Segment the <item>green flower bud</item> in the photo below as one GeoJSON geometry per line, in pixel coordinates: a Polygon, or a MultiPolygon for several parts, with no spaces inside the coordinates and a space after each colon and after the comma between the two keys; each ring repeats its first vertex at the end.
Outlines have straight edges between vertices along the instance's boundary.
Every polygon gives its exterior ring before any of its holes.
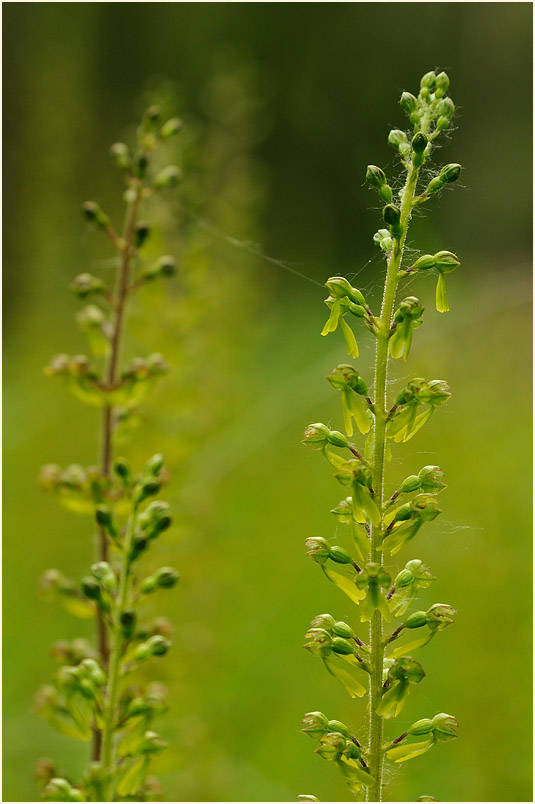
{"type": "Polygon", "coordinates": [[[168,743],[159,735],[155,732],[151,731],[147,731],[144,736],[144,740],[139,748],[139,752],[143,755],[158,753],[168,747],[168,743]]]}
{"type": "Polygon", "coordinates": [[[145,643],[149,649],[152,656],[162,656],[166,654],[169,650],[171,646],[171,642],[160,635],[153,636],[145,643]]]}
{"type": "Polygon", "coordinates": [[[428,144],[428,138],[424,133],[420,131],[415,134],[412,140],[411,145],[414,152],[418,154],[422,154],[427,146],[428,144]]]}
{"type": "Polygon", "coordinates": [[[421,481],[419,477],[415,475],[411,475],[405,479],[401,485],[400,489],[400,493],[410,493],[419,490],[421,486],[421,481]]]}
{"type": "Polygon", "coordinates": [[[418,105],[417,98],[409,92],[403,92],[399,102],[402,109],[409,115],[417,111],[418,105]]]}
{"type": "Polygon", "coordinates": [[[141,643],[136,649],[134,657],[134,660],[139,663],[147,660],[152,656],[151,651],[147,644],[148,643],[141,643]]]}
{"type": "Polygon", "coordinates": [[[436,92],[437,96],[446,93],[449,87],[450,83],[449,76],[444,72],[440,72],[436,77],[436,83],[435,81],[436,88],[436,92]]]}
{"type": "Polygon", "coordinates": [[[374,243],[385,252],[389,251],[393,248],[394,242],[390,234],[389,230],[385,229],[381,229],[373,235],[373,239],[374,243]]]}
{"type": "Polygon", "coordinates": [[[427,136],[422,132],[417,132],[414,136],[411,143],[412,149],[412,162],[415,167],[420,167],[425,160],[428,154],[426,150],[429,142],[427,136]]]}
{"type": "Polygon", "coordinates": [[[437,119],[436,124],[436,130],[440,132],[441,131],[445,130],[449,127],[450,123],[450,118],[445,116],[441,116],[437,119]]]}
{"type": "Polygon", "coordinates": [[[448,251],[440,251],[434,255],[435,267],[442,273],[449,273],[456,269],[460,264],[460,262],[455,254],[448,251]]]}
{"type": "Polygon", "coordinates": [[[123,638],[127,641],[131,639],[134,633],[136,625],[137,619],[135,611],[131,610],[126,610],[121,613],[120,618],[120,623],[121,631],[123,638]]]}
{"type": "Polygon", "coordinates": [[[354,647],[345,639],[338,637],[334,637],[331,644],[332,650],[335,653],[339,655],[349,655],[354,654],[354,647]]]}
{"type": "Polygon", "coordinates": [[[113,465],[113,469],[115,473],[125,487],[127,488],[131,485],[132,481],[132,473],[130,463],[126,459],[122,458],[116,458],[113,465]]]}
{"type": "Polygon", "coordinates": [[[69,288],[80,298],[86,298],[91,295],[101,294],[105,287],[104,283],[99,279],[87,273],[83,273],[76,276],[69,288]]]}
{"type": "Polygon", "coordinates": [[[429,494],[418,494],[413,499],[410,504],[412,511],[416,513],[421,519],[423,521],[432,521],[441,511],[438,507],[438,502],[435,497],[429,494]]]}
{"type": "Polygon", "coordinates": [[[445,183],[441,176],[435,176],[429,183],[425,191],[425,195],[431,195],[439,191],[443,188],[445,183]]]}
{"type": "Polygon", "coordinates": [[[92,565],[91,567],[91,571],[93,575],[100,583],[105,590],[111,594],[114,594],[117,589],[117,578],[111,566],[106,562],[101,561],[92,565]]]}
{"type": "Polygon", "coordinates": [[[427,621],[428,626],[436,630],[442,630],[454,622],[455,610],[450,605],[438,603],[431,606],[426,613],[427,621]]]}
{"type": "Polygon", "coordinates": [[[409,153],[410,148],[407,135],[403,130],[395,129],[390,131],[387,142],[398,151],[404,157],[409,153]]]}
{"type": "Polygon", "coordinates": [[[383,209],[382,213],[384,221],[388,226],[392,236],[398,239],[401,237],[402,229],[400,222],[400,209],[396,206],[392,204],[388,204],[383,209]]]}
{"type": "Polygon", "coordinates": [[[153,187],[156,189],[167,189],[176,186],[182,178],[182,173],[177,166],[167,166],[156,175],[153,181],[153,187]]]}
{"type": "Polygon", "coordinates": [[[301,731],[313,738],[318,738],[328,731],[328,720],[324,714],[318,711],[310,712],[305,714],[302,720],[302,727],[301,731]]]}
{"type": "Polygon", "coordinates": [[[58,684],[65,689],[73,689],[78,687],[80,679],[79,667],[71,666],[61,666],[57,672],[56,676],[58,684]]]}
{"type": "Polygon", "coordinates": [[[118,142],[111,145],[110,152],[112,157],[116,165],[119,169],[124,171],[129,169],[131,166],[131,158],[129,149],[126,143],[118,142]]]}
{"type": "Polygon", "coordinates": [[[154,501],[147,506],[143,513],[139,515],[138,520],[139,527],[146,532],[147,538],[154,538],[169,527],[172,521],[169,511],[169,507],[168,503],[161,501],[154,501]]]}
{"type": "Polygon", "coordinates": [[[310,629],[319,628],[324,630],[328,632],[331,632],[335,625],[335,621],[331,614],[320,614],[313,618],[310,623],[310,629]]]}
{"type": "Polygon", "coordinates": [[[416,261],[412,266],[412,270],[429,270],[435,266],[435,257],[432,255],[426,254],[417,259],[416,261]]]}
{"type": "Polygon", "coordinates": [[[45,801],[65,801],[69,802],[76,801],[85,801],[85,797],[79,789],[72,787],[66,779],[58,777],[54,777],[49,781],[44,790],[42,796],[45,801]]]}
{"type": "Polygon", "coordinates": [[[333,546],[330,550],[330,554],[329,558],[333,561],[340,564],[352,564],[352,559],[350,555],[346,550],[341,547],[337,546],[333,546]]]}
{"type": "Polygon", "coordinates": [[[316,563],[323,564],[330,556],[331,549],[325,539],[321,537],[310,537],[305,541],[305,545],[308,549],[306,554],[316,563]]]}
{"type": "Polygon", "coordinates": [[[347,437],[338,431],[330,431],[328,438],[328,443],[334,446],[341,448],[349,448],[349,443],[347,437]]]}
{"type": "Polygon", "coordinates": [[[180,576],[177,570],[169,567],[162,567],[154,574],[157,584],[160,588],[173,588],[178,581],[180,576]]]}
{"type": "Polygon", "coordinates": [[[366,304],[365,299],[362,293],[359,289],[355,288],[343,277],[330,277],[325,284],[331,295],[334,299],[338,299],[346,297],[356,304],[362,306],[366,304]]]}
{"type": "Polygon", "coordinates": [[[88,674],[92,682],[99,687],[104,687],[106,684],[106,675],[96,660],[89,658],[82,659],[81,665],[88,674]]]}
{"type": "Polygon", "coordinates": [[[455,110],[455,106],[453,102],[449,97],[445,97],[437,103],[436,110],[439,116],[443,116],[449,120],[453,115],[455,110]]]}
{"type": "Polygon", "coordinates": [[[420,471],[418,476],[421,482],[421,487],[424,492],[438,492],[447,486],[442,480],[444,474],[440,468],[436,466],[425,466],[420,471]]]}
{"type": "Polygon", "coordinates": [[[345,724],[340,721],[336,720],[328,720],[328,732],[333,733],[342,734],[346,739],[350,739],[351,735],[348,728],[345,724]]]}
{"type": "Polygon", "coordinates": [[[110,220],[107,215],[104,214],[101,208],[97,203],[90,201],[83,203],[82,209],[83,213],[88,221],[95,224],[99,229],[106,230],[110,228],[110,220]]]}
{"type": "Polygon", "coordinates": [[[384,171],[378,167],[373,165],[368,165],[366,173],[366,181],[373,187],[377,189],[382,200],[388,203],[392,200],[392,190],[387,183],[386,177],[384,171]]]}
{"type": "Polygon", "coordinates": [[[297,801],[300,802],[319,802],[320,800],[315,797],[311,795],[298,795],[297,797],[297,801]]]}
{"type": "Polygon", "coordinates": [[[102,528],[114,538],[118,535],[118,531],[113,520],[113,516],[111,510],[105,505],[98,505],[95,510],[95,517],[98,525],[102,528]]]}
{"type": "Polygon", "coordinates": [[[154,104],[146,109],[144,117],[144,121],[146,124],[153,125],[159,121],[161,114],[161,110],[159,106],[154,104]]]}
{"type": "Polygon", "coordinates": [[[459,727],[456,718],[445,713],[440,713],[433,717],[434,733],[437,739],[441,741],[448,741],[457,737],[458,735],[456,729],[459,727]]]}
{"type": "Polygon", "coordinates": [[[164,462],[164,457],[160,454],[155,454],[146,462],[145,466],[145,470],[146,474],[153,476],[157,476],[163,468],[164,462]]]}
{"type": "Polygon", "coordinates": [[[148,165],[148,155],[145,151],[141,151],[136,154],[135,159],[135,174],[137,178],[142,179],[146,176],[148,165]]]}
{"type": "Polygon", "coordinates": [[[433,90],[436,84],[437,77],[434,71],[430,71],[423,76],[420,83],[421,87],[433,90]]]}
{"type": "Polygon", "coordinates": [[[302,443],[314,449],[322,449],[327,445],[330,432],[329,428],[324,423],[315,423],[310,425],[305,429],[302,443]]]}
{"type": "Polygon", "coordinates": [[[160,130],[159,135],[162,140],[166,140],[178,134],[182,130],[183,126],[182,122],[179,118],[175,117],[170,119],[164,124],[160,130]]]}
{"type": "Polygon", "coordinates": [[[143,222],[141,222],[136,225],[135,232],[135,246],[137,249],[141,248],[148,238],[150,233],[150,229],[149,225],[143,222]]]}
{"type": "Polygon", "coordinates": [[[330,732],[320,738],[321,746],[314,752],[323,758],[329,761],[336,759],[341,756],[342,752],[347,748],[347,739],[341,734],[337,732],[330,732]]]}
{"type": "Polygon", "coordinates": [[[439,175],[444,181],[448,183],[452,183],[458,180],[462,167],[460,164],[452,163],[447,165],[442,168],[439,175]]]}
{"type": "Polygon", "coordinates": [[[427,624],[427,616],[426,612],[422,611],[418,611],[411,614],[404,623],[404,627],[411,629],[423,627],[427,624]]]}
{"type": "Polygon", "coordinates": [[[161,485],[157,480],[144,480],[135,487],[134,498],[138,505],[150,497],[156,495],[160,491],[161,485]]]}
{"type": "Polygon", "coordinates": [[[152,575],[146,577],[142,582],[140,586],[140,591],[144,594],[150,594],[154,592],[158,587],[157,579],[152,575]]]}
{"type": "Polygon", "coordinates": [[[396,589],[402,589],[412,584],[414,580],[414,576],[412,572],[405,568],[397,575],[395,580],[394,585],[396,589]]]}
{"type": "Polygon", "coordinates": [[[382,169],[374,165],[368,165],[366,171],[366,180],[373,188],[379,189],[387,183],[386,175],[382,169]]]}
{"type": "Polygon", "coordinates": [[[432,733],[434,729],[434,725],[433,720],[429,719],[422,719],[411,725],[411,727],[407,731],[407,733],[412,735],[419,736],[432,733]]]}
{"type": "MultiPolygon", "coordinates": [[[[339,621],[334,624],[333,630],[333,634],[338,637],[348,640],[353,639],[355,635],[353,631],[349,625],[343,621],[339,621]]],[[[335,728],[330,730],[336,730],[335,728]]]]}
{"type": "Polygon", "coordinates": [[[94,579],[89,577],[85,577],[81,583],[81,588],[84,595],[87,599],[92,600],[96,602],[100,602],[101,598],[101,590],[100,586],[94,579]]]}
{"type": "Polygon", "coordinates": [[[323,629],[316,628],[314,629],[309,629],[305,634],[306,643],[302,646],[315,656],[325,656],[331,654],[331,645],[332,639],[329,633],[323,629]]]}
{"type": "Polygon", "coordinates": [[[176,261],[173,257],[168,255],[164,255],[159,259],[157,263],[159,267],[159,271],[162,276],[168,277],[173,276],[176,272],[177,268],[176,261]]]}
{"type": "Polygon", "coordinates": [[[437,406],[447,401],[451,396],[450,386],[446,381],[440,380],[433,380],[428,383],[427,403],[433,406],[437,406]]]}
{"type": "Polygon", "coordinates": [[[148,545],[149,539],[147,535],[136,533],[133,538],[132,545],[129,557],[131,561],[135,560],[144,552],[148,545]]]}

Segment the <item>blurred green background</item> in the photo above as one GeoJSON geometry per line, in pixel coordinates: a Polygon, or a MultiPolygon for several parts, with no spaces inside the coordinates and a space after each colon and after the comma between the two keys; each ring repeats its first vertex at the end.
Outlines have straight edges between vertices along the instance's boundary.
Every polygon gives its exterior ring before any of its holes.
{"type": "MultiPolygon", "coordinates": [[[[330,510],[340,499],[340,488],[318,456],[300,445],[301,432],[310,421],[325,421],[341,429],[340,401],[323,376],[346,357],[341,338],[318,336],[325,317],[321,284],[330,274],[346,274],[378,305],[384,269],[370,239],[379,225],[377,197],[363,184],[366,163],[396,169],[386,138],[390,127],[405,125],[397,102],[402,89],[416,91],[421,74],[436,67],[449,72],[457,126],[438,158],[463,163],[462,185],[434,200],[412,226],[409,244],[424,252],[451,248],[463,262],[447,284],[452,312],[444,317],[433,311],[434,282],[422,280],[411,286],[428,308],[408,364],[394,367],[394,377],[445,377],[455,395],[407,447],[394,449],[388,486],[426,463],[441,463],[450,487],[441,495],[442,516],[426,528],[398,564],[418,555],[439,577],[422,602],[449,601],[458,611],[457,622],[419,655],[428,674],[389,733],[394,736],[415,719],[444,711],[458,716],[461,738],[391,772],[388,779],[391,800],[412,800],[423,793],[448,801],[531,801],[531,285],[531,3],[12,3],[4,10],[4,800],[29,801],[38,795],[32,767],[40,756],[50,756],[76,777],[85,762],[87,747],[56,734],[34,714],[33,694],[55,669],[48,644],[91,631],[37,596],[38,578],[47,567],[57,566],[78,580],[91,560],[92,523],[69,514],[38,489],[35,476],[43,462],[94,464],[98,447],[98,413],[84,407],[41,372],[52,353],[83,351],[84,343],[71,318],[78,307],[67,288],[74,274],[87,270],[111,277],[110,250],[80,219],[80,202],[95,197],[116,219],[120,212],[120,181],[109,164],[108,145],[131,135],[131,125],[148,99],[157,98],[187,123],[176,152],[187,176],[180,190],[146,212],[162,234],[153,247],[180,256],[179,279],[139,295],[130,310],[125,355],[162,350],[174,369],[145,407],[143,425],[118,449],[139,464],[156,450],[165,453],[174,479],[166,494],[176,512],[176,524],[150,561],[179,566],[184,582],[147,608],[147,615],[168,614],[176,625],[172,655],[150,671],[170,685],[172,710],[158,725],[172,746],[154,763],[169,800],[290,801],[303,792],[331,801],[351,798],[336,770],[313,754],[313,743],[298,732],[302,713],[317,708],[365,733],[365,702],[353,702],[300,645],[309,619],[323,610],[349,620],[355,613],[303,553],[306,536],[336,533],[330,510]]],[[[363,336],[359,370],[371,381],[372,342],[363,336]]]]}

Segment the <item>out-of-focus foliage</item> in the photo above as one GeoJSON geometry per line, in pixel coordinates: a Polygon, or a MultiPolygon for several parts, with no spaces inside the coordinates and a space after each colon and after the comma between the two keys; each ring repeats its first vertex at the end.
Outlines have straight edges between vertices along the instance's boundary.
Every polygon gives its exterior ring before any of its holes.
{"type": "MultiPolygon", "coordinates": [[[[40,373],[50,354],[82,343],[71,321],[75,306],[66,287],[76,272],[108,270],[106,249],[87,233],[78,211],[82,199],[95,196],[110,213],[120,206],[105,152],[151,96],[186,121],[179,161],[186,177],[174,211],[153,210],[167,228],[166,251],[177,256],[182,267],[176,289],[147,286],[140,307],[131,307],[126,358],[142,343],[166,354],[174,369],[150,401],[145,418],[123,444],[131,458],[164,451],[174,477],[168,493],[179,522],[163,562],[180,565],[184,583],[171,618],[178,624],[166,673],[173,694],[164,734],[172,748],[154,763],[169,800],[291,800],[302,790],[326,801],[345,797],[344,784],[311,759],[299,727],[303,710],[338,711],[345,699],[298,646],[311,611],[341,603],[335,587],[319,594],[313,567],[302,555],[303,536],[332,536],[331,509],[340,496],[299,441],[307,421],[323,421],[340,429],[338,407],[323,376],[337,365],[339,350],[321,338],[323,289],[256,255],[256,246],[321,284],[332,273],[355,277],[373,298],[383,282],[376,274],[374,220],[363,178],[368,160],[385,167],[392,156],[382,115],[431,63],[448,70],[463,119],[452,154],[446,144],[439,157],[460,159],[466,190],[441,196],[435,215],[414,222],[413,239],[432,255],[453,235],[463,267],[448,293],[456,318],[425,324],[411,354],[411,376],[446,376],[454,392],[447,411],[438,410],[427,428],[425,463],[438,451],[449,487],[442,495],[444,514],[423,538],[420,556],[436,570],[435,599],[443,588],[458,612],[455,635],[446,632],[440,650],[432,642],[426,655],[425,710],[455,711],[460,726],[454,761],[439,753],[402,767],[391,781],[394,798],[410,800],[426,791],[443,800],[531,800],[530,588],[530,279],[531,7],[527,4],[42,4],[5,6],[5,249],[4,658],[5,800],[33,800],[37,789],[31,775],[35,760],[49,752],[62,757],[62,771],[77,773],[85,761],[85,748],[50,732],[32,711],[32,692],[53,665],[47,646],[57,638],[78,636],[79,625],[36,596],[37,579],[46,567],[58,564],[77,577],[90,559],[92,533],[41,495],[34,478],[41,463],[93,462],[97,447],[97,414],[84,409],[40,373]],[[161,305],[163,292],[172,294],[172,304],[161,305]]],[[[404,467],[416,472],[423,459],[417,434],[404,467]]],[[[415,695],[402,714],[408,725],[423,715],[415,695]]],[[[434,306],[433,281],[422,289],[422,302],[434,306]]],[[[356,700],[352,727],[362,721],[362,701],[356,700]]],[[[372,358],[371,341],[362,340],[361,353],[372,358]]]]}

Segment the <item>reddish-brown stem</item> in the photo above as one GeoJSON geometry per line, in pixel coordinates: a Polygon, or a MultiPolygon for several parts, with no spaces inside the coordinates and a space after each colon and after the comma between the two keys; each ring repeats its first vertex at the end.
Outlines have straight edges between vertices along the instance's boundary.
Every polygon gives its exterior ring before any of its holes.
{"type": "MultiPolygon", "coordinates": [[[[125,307],[129,289],[131,258],[135,253],[133,241],[138,210],[141,194],[141,186],[137,186],[135,199],[128,205],[125,217],[123,240],[121,242],[121,258],[112,305],[114,313],[110,343],[111,349],[106,374],[106,384],[108,388],[113,388],[117,380],[117,372],[125,307]]],[[[109,404],[103,407],[101,429],[100,474],[107,479],[110,475],[113,453],[114,406],[109,404]]],[[[97,644],[102,666],[107,667],[110,654],[107,629],[102,612],[97,608],[97,644]]],[[[107,561],[109,556],[109,539],[104,529],[99,528],[97,535],[97,561],[107,561]]],[[[102,733],[100,729],[93,727],[92,759],[96,761],[100,758],[102,743],[102,733]]]]}

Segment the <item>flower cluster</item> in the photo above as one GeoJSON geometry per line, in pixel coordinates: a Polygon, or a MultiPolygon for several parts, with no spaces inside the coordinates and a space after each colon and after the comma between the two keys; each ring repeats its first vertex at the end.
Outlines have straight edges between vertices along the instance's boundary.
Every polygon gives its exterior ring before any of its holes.
{"type": "MultiPolygon", "coordinates": [[[[420,529],[440,515],[438,495],[446,486],[440,466],[428,465],[408,476],[388,499],[385,490],[385,468],[392,454],[388,440],[400,445],[417,435],[435,411],[452,396],[445,380],[411,379],[387,406],[387,375],[389,358],[408,360],[415,329],[422,325],[423,305],[415,296],[406,296],[396,305],[396,291],[405,277],[437,271],[436,307],[441,313],[449,309],[443,278],[461,264],[454,253],[447,251],[421,255],[406,267],[402,266],[405,241],[412,211],[460,178],[461,165],[446,164],[419,190],[421,167],[428,169],[436,138],[449,126],[456,107],[448,96],[449,80],[445,73],[428,72],[422,79],[418,97],[404,91],[399,102],[409,119],[412,131],[392,130],[387,139],[399,155],[404,175],[403,187],[398,193],[382,168],[368,164],[365,179],[381,198],[383,227],[372,238],[385,256],[387,267],[381,314],[375,316],[361,291],[339,276],[327,280],[329,317],[321,335],[327,335],[341,328],[349,357],[359,357],[355,335],[347,319],[358,318],[377,340],[372,399],[366,381],[352,364],[340,363],[326,379],[342,396],[343,433],[318,422],[306,428],[303,443],[324,454],[338,481],[350,492],[331,511],[342,528],[348,526],[348,544],[332,544],[325,537],[311,533],[306,540],[307,554],[325,575],[358,609],[359,619],[368,632],[326,613],[314,617],[305,635],[305,647],[338,680],[353,699],[368,696],[369,723],[367,739],[361,743],[342,722],[329,720],[320,712],[310,712],[303,718],[303,732],[320,742],[316,754],[335,763],[358,800],[383,801],[383,769],[385,758],[399,764],[427,752],[434,744],[456,738],[456,719],[444,713],[417,721],[393,741],[384,741],[385,725],[402,715],[411,688],[424,680],[426,671],[412,655],[453,622],[455,611],[450,604],[436,603],[426,609],[407,613],[420,590],[428,588],[436,577],[420,559],[410,559],[401,571],[390,570],[384,563],[414,541],[420,529]],[[362,447],[350,440],[356,433],[367,437],[362,447]],[[399,617],[403,621],[387,633],[387,625],[399,617]]],[[[318,800],[309,795],[299,797],[303,801],[318,800]]],[[[418,800],[435,800],[425,795],[418,800]]]]}
{"type": "Polygon", "coordinates": [[[117,255],[117,274],[114,289],[97,276],[82,272],[72,281],[71,290],[87,304],[76,314],[77,327],[86,335],[91,356],[57,354],[45,369],[46,375],[59,377],[71,393],[86,404],[101,409],[101,460],[98,466],[85,467],[75,464],[62,468],[52,463],[41,469],[40,484],[71,511],[92,516],[98,535],[98,552],[87,574],[77,583],[56,569],[47,571],[40,582],[44,596],[55,599],[72,615],[95,620],[98,645],[94,648],[83,640],[56,643],[53,651],[59,665],[51,684],[40,689],[37,699],[39,711],[55,729],[75,739],[92,742],[92,759],[78,785],[61,775],[50,761],[42,762],[39,773],[44,801],[95,801],[154,800],[162,795],[157,781],[147,776],[150,759],[167,746],[152,724],[157,716],[166,711],[166,690],[159,684],[150,684],[144,689],[132,681],[132,675],[142,663],[165,656],[171,648],[171,625],[161,617],[150,623],[139,622],[138,605],[148,595],[175,587],[180,576],[176,569],[166,566],[148,574],[143,571],[143,557],[172,523],[168,504],[157,497],[169,479],[162,455],[153,455],[138,474],[125,458],[114,455],[114,432],[118,423],[142,402],[169,368],[163,356],[156,353],[119,364],[127,298],[147,283],[176,274],[176,262],[171,256],[144,258],[152,227],[138,218],[141,205],[155,194],[177,185],[182,174],[174,164],[160,169],[153,166],[153,151],[182,129],[179,119],[162,120],[159,108],[149,107],[138,130],[136,148],[132,150],[124,143],[114,143],[110,154],[124,181],[125,221],[119,234],[108,216],[95,201],[86,202],[81,209],[86,220],[109,239],[117,255]]]}

